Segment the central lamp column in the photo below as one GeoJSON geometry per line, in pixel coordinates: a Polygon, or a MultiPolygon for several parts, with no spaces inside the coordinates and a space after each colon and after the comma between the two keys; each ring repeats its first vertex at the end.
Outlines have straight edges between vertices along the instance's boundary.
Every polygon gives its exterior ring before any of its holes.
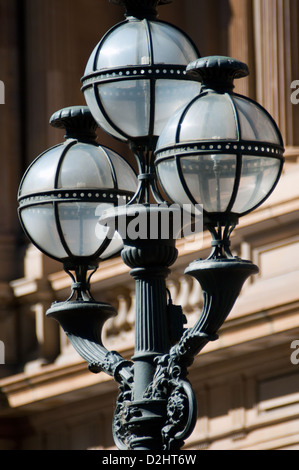
{"type": "Polygon", "coordinates": [[[146,398],[146,392],[152,383],[157,365],[157,359],[168,353],[172,343],[171,325],[172,321],[167,303],[167,297],[166,278],[169,273],[169,268],[175,261],[177,257],[177,250],[175,246],[175,240],[170,231],[168,239],[163,238],[161,219],[164,215],[168,217],[169,227],[171,224],[168,209],[144,204],[128,206],[109,211],[101,218],[101,223],[109,224],[114,223],[123,239],[124,247],[121,253],[122,259],[131,269],[130,273],[136,282],[136,310],[135,333],[134,372],[134,383],[131,396],[131,400],[121,412],[122,421],[127,420],[126,429],[131,435],[130,448],[136,450],[144,450],[161,449],[161,429],[165,425],[167,400],[146,398]],[[137,228],[137,219],[143,226],[143,234],[148,236],[137,237],[133,227],[137,228]],[[154,226],[156,235],[154,239],[150,238],[155,222],[159,224],[154,226]]]}
{"type": "Polygon", "coordinates": [[[167,293],[165,280],[169,273],[168,267],[176,261],[177,253],[173,240],[167,240],[167,245],[161,240],[150,241],[140,240],[133,247],[130,240],[124,240],[125,247],[122,252],[122,258],[125,263],[132,268],[130,273],[136,282],[136,311],[135,334],[135,353],[133,358],[135,365],[134,369],[135,371],[134,400],[139,400],[143,398],[144,392],[152,381],[155,369],[154,359],[159,356],[168,352],[171,345],[170,340],[170,329],[169,320],[167,312],[167,293]]]}

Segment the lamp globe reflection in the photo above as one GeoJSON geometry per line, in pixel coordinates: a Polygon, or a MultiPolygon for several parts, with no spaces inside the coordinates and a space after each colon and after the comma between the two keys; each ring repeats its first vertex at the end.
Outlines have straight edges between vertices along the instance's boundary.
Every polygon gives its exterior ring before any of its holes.
{"type": "Polygon", "coordinates": [[[169,199],[196,213],[196,205],[202,205],[206,227],[211,229],[218,226],[234,226],[240,217],[254,210],[267,199],[275,187],[281,174],[283,165],[283,141],[277,125],[265,109],[250,99],[233,92],[233,79],[247,76],[249,72],[247,65],[237,60],[220,56],[214,56],[198,59],[187,67],[188,72],[193,78],[203,82],[200,94],[183,107],[170,119],[158,140],[155,163],[160,182],[169,199]]]}
{"type": "Polygon", "coordinates": [[[157,20],[156,6],[170,1],[148,1],[113,0],[113,3],[126,6],[126,20],[118,24],[108,31],[95,48],[87,64],[82,82],[86,102],[99,126],[109,134],[118,139],[154,150],[157,139],[169,118],[179,108],[199,93],[200,84],[186,75],[186,65],[200,56],[197,48],[186,34],[174,26],[162,21],[157,20]]]}
{"type": "Polygon", "coordinates": [[[127,162],[113,151],[97,144],[96,123],[87,107],[76,106],[62,109],[54,114],[50,120],[51,126],[66,129],[65,141],[44,152],[29,166],[20,184],[18,195],[19,206],[18,211],[20,220],[25,232],[34,245],[51,258],[61,261],[68,270],[76,270],[83,267],[87,268],[96,267],[99,260],[108,258],[122,250],[122,241],[118,234],[97,223],[102,211],[112,206],[128,203],[137,186],[135,174],[127,162]]]}

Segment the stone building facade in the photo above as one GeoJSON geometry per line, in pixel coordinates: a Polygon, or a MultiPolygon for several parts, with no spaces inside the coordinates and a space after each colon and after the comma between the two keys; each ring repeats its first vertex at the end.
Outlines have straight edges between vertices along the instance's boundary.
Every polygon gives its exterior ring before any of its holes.
{"type": "MultiPolygon", "coordinates": [[[[0,227],[0,337],[5,364],[0,364],[0,450],[113,449],[111,422],[118,387],[107,375],[89,373],[86,364],[74,351],[54,320],[45,318],[44,314],[53,300],[67,299],[70,283],[60,264],[45,257],[28,243],[21,231],[17,216],[16,194],[21,177],[29,163],[44,150],[63,140],[62,133],[48,126],[49,116],[63,107],[85,103],[80,88],[80,79],[94,46],[108,29],[123,18],[123,10],[105,0],[0,0],[0,80],[5,86],[5,104],[0,104],[0,140],[1,144],[0,201],[2,217],[0,227]]],[[[276,190],[263,206],[241,220],[232,237],[233,252],[257,264],[261,271],[246,283],[236,304],[221,330],[219,340],[208,345],[195,360],[189,376],[198,400],[198,419],[194,432],[185,444],[186,449],[231,450],[246,449],[250,450],[299,449],[299,120],[298,87],[299,73],[299,5],[297,0],[174,0],[172,4],[160,8],[160,17],[180,27],[187,32],[199,48],[201,55],[229,55],[249,64],[251,75],[237,84],[237,91],[258,101],[269,111],[280,127],[286,146],[284,172],[276,190]]],[[[117,258],[103,263],[93,278],[92,289],[95,298],[114,303],[119,314],[106,324],[104,342],[108,349],[116,349],[126,357],[132,356],[134,341],[134,283],[126,266],[117,258]]],[[[202,239],[178,240],[179,257],[167,281],[174,301],[182,306],[190,326],[195,322],[202,305],[202,294],[198,284],[183,273],[185,268],[195,258],[207,256],[211,238],[205,232],[202,239]]],[[[128,158],[132,158],[128,149],[99,131],[99,142],[112,148],[128,158]]]]}

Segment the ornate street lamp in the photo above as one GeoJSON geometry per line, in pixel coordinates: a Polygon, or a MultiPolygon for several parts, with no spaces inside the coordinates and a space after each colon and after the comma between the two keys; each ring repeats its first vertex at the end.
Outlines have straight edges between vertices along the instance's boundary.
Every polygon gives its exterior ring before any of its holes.
{"type": "Polygon", "coordinates": [[[164,0],[160,1],[112,0],[112,3],[126,6],[126,20],[116,25],[106,33],[94,50],[87,64],[82,82],[82,88],[87,104],[100,127],[109,134],[118,139],[130,143],[138,163],[140,186],[135,198],[137,202],[143,201],[145,192],[149,198],[149,186],[158,195],[155,185],[156,178],[153,169],[152,152],[155,148],[158,137],[168,120],[179,107],[184,105],[200,91],[200,83],[192,80],[186,73],[186,65],[199,57],[199,52],[189,37],[179,29],[163,21],[158,21],[156,8],[158,4],[168,4],[173,0],[164,0]]]}
{"type": "MultiPolygon", "coordinates": [[[[90,111],[100,127],[116,138],[128,142],[136,155],[139,166],[139,187],[130,167],[115,153],[97,145],[86,130],[86,121],[78,121],[68,129],[66,142],[40,156],[28,170],[19,188],[20,220],[31,240],[45,253],[71,267],[82,266],[72,288],[79,293],[76,300],[53,304],[47,313],[58,320],[78,353],[88,362],[90,370],[95,373],[103,371],[113,377],[121,385],[113,420],[113,436],[118,449],[143,450],[179,450],[193,430],[197,418],[195,397],[187,377],[188,369],[195,357],[208,342],[217,339],[217,333],[233,306],[246,279],[259,270],[252,263],[233,256],[229,248],[229,236],[240,218],[262,204],[275,188],[281,174],[283,162],[283,142],[278,128],[268,113],[255,102],[233,93],[233,80],[248,75],[248,66],[229,58],[214,57],[195,60],[196,49],[184,33],[156,19],[156,7],[170,0],[112,0],[127,7],[127,20],[109,31],[96,48],[88,63],[83,81],[83,89],[90,111]],[[115,313],[109,305],[96,302],[91,298],[86,273],[98,260],[119,250],[119,240],[123,243],[121,255],[136,283],[135,353],[131,361],[123,359],[119,353],[107,350],[102,343],[101,330],[106,319],[115,313]],[[198,320],[192,328],[184,329],[185,319],[181,307],[173,305],[166,284],[169,267],[175,262],[177,255],[175,244],[177,234],[172,223],[174,213],[171,203],[176,203],[176,211],[188,210],[195,219],[202,212],[204,225],[212,234],[212,252],[207,260],[196,260],[185,271],[200,282],[204,295],[204,305],[198,320]],[[157,175],[165,195],[169,200],[165,201],[158,190],[157,175]],[[164,204],[150,204],[150,189],[156,201],[164,204]],[[142,237],[136,228],[141,225],[145,229],[142,237]],[[170,232],[165,237],[165,217],[170,232]],[[99,232],[98,219],[101,213],[100,222],[103,230],[99,232]],[[156,229],[153,237],[153,220],[156,229]]],[[[61,126],[69,123],[72,112],[68,111],[64,120],[62,111],[51,123],[61,126]]]]}

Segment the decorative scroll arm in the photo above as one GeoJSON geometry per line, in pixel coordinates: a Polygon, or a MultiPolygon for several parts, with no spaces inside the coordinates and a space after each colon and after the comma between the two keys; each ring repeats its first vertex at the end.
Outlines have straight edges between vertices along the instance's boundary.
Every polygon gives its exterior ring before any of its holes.
{"type": "MultiPolygon", "coordinates": [[[[103,326],[106,320],[112,316],[116,315],[114,308],[109,304],[92,301],[77,300],[73,301],[61,302],[54,303],[51,308],[47,311],[47,315],[57,320],[63,329],[70,342],[79,355],[88,363],[89,370],[94,373],[103,372],[112,377],[119,385],[119,395],[117,401],[116,412],[123,408],[125,403],[132,400],[132,393],[134,377],[134,369],[133,362],[126,360],[116,351],[108,351],[104,346],[101,338],[103,326]]],[[[127,446],[118,437],[118,429],[122,427],[118,417],[118,413],[115,413],[113,428],[115,441],[120,449],[127,449],[127,446]]],[[[122,439],[127,442],[127,435],[123,432],[122,439]]]]}
{"type": "Polygon", "coordinates": [[[197,417],[197,405],[192,386],[186,378],[186,369],[181,367],[175,355],[167,354],[156,359],[157,367],[153,380],[144,394],[144,399],[155,400],[165,400],[166,404],[166,418],[163,426],[161,430],[163,446],[163,450],[179,450],[184,444],[185,439],[190,435],[194,428],[197,417]]]}
{"type": "Polygon", "coordinates": [[[65,270],[72,280],[72,291],[70,297],[64,302],[54,302],[47,312],[47,316],[56,319],[64,331],[70,342],[79,355],[88,363],[91,372],[98,373],[102,371],[111,376],[120,384],[130,382],[133,376],[131,361],[124,360],[120,354],[114,351],[108,351],[104,346],[102,342],[102,330],[105,322],[110,318],[117,314],[116,310],[109,304],[95,301],[90,292],[90,278],[97,268],[97,263],[89,263],[85,265],[77,265],[70,263],[63,266],[65,270]],[[91,270],[91,274],[87,273],[91,270]]]}
{"type": "Polygon", "coordinates": [[[201,285],[203,293],[203,308],[200,317],[194,326],[186,331],[177,345],[173,349],[173,353],[179,357],[187,363],[191,361],[203,348],[209,341],[213,341],[218,338],[217,333],[226,319],[234,305],[238,297],[245,282],[250,275],[258,273],[258,267],[252,263],[238,258],[218,258],[216,259],[198,260],[190,264],[185,273],[195,277],[201,285]]]}
{"type": "Polygon", "coordinates": [[[120,384],[130,382],[133,376],[132,366],[132,362],[124,359],[120,354],[114,351],[109,351],[104,347],[101,337],[103,325],[108,318],[116,314],[115,310],[111,305],[104,303],[92,301],[86,301],[74,300],[76,301],[59,302],[55,302],[47,312],[47,316],[51,317],[57,320],[74,348],[78,353],[88,364],[90,371],[94,373],[98,373],[102,371],[111,376],[120,384]]]}

